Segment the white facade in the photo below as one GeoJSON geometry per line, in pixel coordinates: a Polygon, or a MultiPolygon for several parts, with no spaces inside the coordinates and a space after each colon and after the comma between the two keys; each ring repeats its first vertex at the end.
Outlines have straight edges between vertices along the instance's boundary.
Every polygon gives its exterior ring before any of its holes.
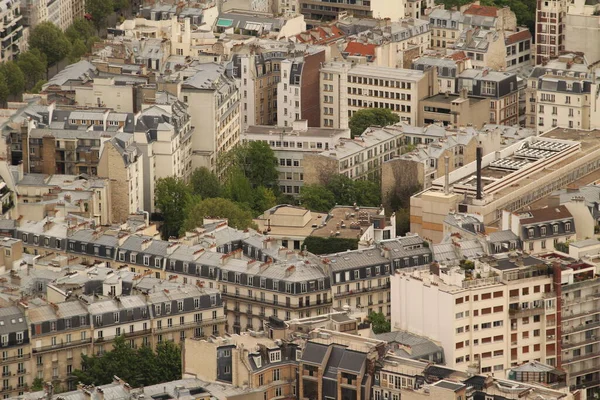
{"type": "Polygon", "coordinates": [[[2,49],[0,55],[0,61],[3,62],[15,59],[20,52],[23,45],[24,46],[22,21],[23,17],[21,14],[19,1],[3,0],[0,3],[0,31],[2,31],[2,49]]]}
{"type": "Polygon", "coordinates": [[[347,129],[349,125],[349,120],[356,111],[367,108],[384,108],[389,109],[398,115],[401,121],[414,125],[418,119],[418,103],[420,98],[426,97],[429,93],[429,86],[426,72],[411,70],[361,65],[354,66],[350,63],[338,62],[333,62],[324,65],[321,70],[321,126],[342,129],[347,129]]]}
{"type": "Polygon", "coordinates": [[[298,67],[298,61],[295,60],[285,59],[280,64],[282,80],[277,85],[277,122],[278,126],[289,127],[293,126],[294,122],[301,119],[301,88],[300,81],[296,84],[292,83],[288,77],[290,77],[292,73],[292,69],[298,67]]]}
{"type": "Polygon", "coordinates": [[[75,101],[78,106],[93,107],[106,107],[121,112],[134,112],[135,99],[134,98],[134,90],[132,85],[115,85],[114,78],[102,78],[96,77],[90,86],[79,86],[75,88],[75,101]]]}

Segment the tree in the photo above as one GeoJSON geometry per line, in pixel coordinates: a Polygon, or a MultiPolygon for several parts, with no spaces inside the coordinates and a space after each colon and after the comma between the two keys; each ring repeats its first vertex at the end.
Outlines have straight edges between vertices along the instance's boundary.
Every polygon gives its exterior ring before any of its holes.
{"type": "Polygon", "coordinates": [[[242,230],[250,227],[257,228],[252,219],[252,214],[250,211],[243,209],[240,205],[225,198],[209,198],[192,204],[186,212],[186,216],[182,231],[191,230],[203,225],[203,220],[205,217],[220,218],[227,218],[230,226],[242,230]]]}
{"type": "Polygon", "coordinates": [[[324,186],[316,184],[309,184],[302,187],[300,191],[300,205],[312,211],[323,212],[328,212],[335,204],[335,198],[332,192],[324,186]]]}
{"type": "Polygon", "coordinates": [[[95,355],[90,356],[82,355],[81,369],[73,371],[73,375],[82,383],[88,385],[92,384],[99,385],[110,383],[115,375],[127,382],[133,387],[146,386],[181,379],[181,348],[176,344],[169,341],[159,343],[154,352],[149,346],[143,346],[137,350],[130,347],[123,336],[118,336],[113,343],[113,349],[99,356],[95,355]]]}
{"type": "Polygon", "coordinates": [[[8,98],[10,94],[10,90],[7,81],[7,79],[3,72],[0,69],[0,104],[5,105],[7,104],[8,98]]]}
{"type": "Polygon", "coordinates": [[[228,179],[223,192],[224,196],[234,202],[245,203],[248,209],[253,209],[254,197],[252,186],[250,181],[244,174],[242,170],[236,169],[231,174],[228,179]]]}
{"type": "Polygon", "coordinates": [[[30,34],[29,41],[29,45],[30,49],[37,49],[44,54],[49,65],[54,65],[71,53],[71,44],[64,33],[56,26],[51,22],[42,22],[34,27],[30,34]]]}
{"type": "Polygon", "coordinates": [[[332,192],[334,196],[336,204],[347,205],[352,205],[356,200],[355,186],[353,181],[345,175],[339,174],[334,174],[328,181],[326,188],[332,192]]]}
{"type": "Polygon", "coordinates": [[[218,197],[220,196],[222,189],[217,176],[206,167],[202,167],[194,170],[191,176],[190,182],[192,193],[199,196],[203,199],[218,197]]]}
{"type": "Polygon", "coordinates": [[[40,391],[44,389],[44,381],[42,378],[36,377],[32,382],[31,391],[34,392],[40,391]]]}
{"type": "Polygon", "coordinates": [[[43,87],[47,82],[46,80],[42,79],[43,80],[39,80],[31,90],[31,93],[35,93],[33,94],[39,93],[41,92],[43,87]]]}
{"type": "Polygon", "coordinates": [[[180,346],[170,341],[163,341],[156,346],[156,367],[159,378],[165,382],[174,381],[180,379],[182,375],[181,356],[181,350],[180,346]]]}
{"type": "Polygon", "coordinates": [[[80,40],[87,44],[88,39],[95,36],[96,32],[92,23],[85,19],[81,18],[73,21],[73,23],[69,26],[65,32],[65,34],[71,43],[73,43],[77,40],[80,40]]]}
{"type": "Polygon", "coordinates": [[[356,112],[351,118],[349,122],[352,137],[361,135],[365,130],[371,126],[385,126],[394,124],[399,122],[399,116],[388,109],[372,108],[368,109],[363,109],[356,112]]]}
{"type": "Polygon", "coordinates": [[[406,233],[410,232],[410,213],[409,208],[400,208],[395,211],[396,227],[396,232],[397,236],[402,236],[406,235],[406,233]]]}
{"type": "Polygon", "coordinates": [[[356,250],[358,247],[358,239],[334,237],[328,237],[310,236],[305,239],[303,244],[308,252],[319,255],[324,254],[328,254],[342,252],[349,250],[356,250]]]}
{"type": "Polygon", "coordinates": [[[45,79],[47,66],[46,56],[38,49],[33,49],[20,54],[17,60],[17,64],[25,76],[25,88],[30,91],[39,81],[45,79]]]}
{"type": "Polygon", "coordinates": [[[381,191],[378,183],[370,180],[358,180],[353,182],[354,187],[354,191],[356,198],[356,203],[361,206],[370,207],[377,207],[381,205],[381,191]]]}
{"type": "Polygon", "coordinates": [[[108,16],[114,12],[114,0],[86,0],[85,5],[86,12],[90,14],[92,18],[92,21],[97,31],[104,27],[108,16]]]}
{"type": "Polygon", "coordinates": [[[5,78],[10,95],[14,98],[20,97],[25,88],[25,76],[23,72],[19,67],[17,63],[13,61],[8,61],[0,65],[0,70],[5,78]]]}
{"type": "Polygon", "coordinates": [[[255,211],[255,215],[258,215],[271,208],[277,205],[277,198],[271,188],[267,188],[263,186],[258,186],[254,191],[254,205],[253,210],[255,211]]]}
{"type": "Polygon", "coordinates": [[[386,333],[391,331],[391,324],[381,312],[375,313],[375,312],[370,313],[368,318],[371,323],[372,330],[376,334],[386,333]]]}
{"type": "Polygon", "coordinates": [[[167,240],[173,236],[178,237],[185,220],[185,213],[183,212],[187,207],[192,198],[189,188],[181,179],[170,177],[158,179],[155,189],[155,205],[160,211],[164,220],[160,228],[162,240],[167,240]]]}
{"type": "Polygon", "coordinates": [[[278,179],[277,160],[272,150],[267,143],[256,141],[245,143],[237,146],[222,156],[219,161],[219,170],[222,171],[227,179],[238,171],[242,171],[245,177],[247,177],[253,187],[263,186],[268,187],[276,187],[276,183],[278,179]]]}
{"type": "Polygon", "coordinates": [[[80,61],[82,56],[84,56],[88,51],[88,49],[85,43],[80,39],[76,39],[73,43],[72,45],[71,52],[69,56],[69,60],[72,64],[73,63],[80,61]]]}

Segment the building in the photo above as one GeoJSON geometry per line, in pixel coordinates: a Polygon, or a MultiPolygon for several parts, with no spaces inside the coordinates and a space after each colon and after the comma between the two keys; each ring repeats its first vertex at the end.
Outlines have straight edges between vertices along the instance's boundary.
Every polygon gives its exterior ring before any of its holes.
{"type": "Polygon", "coordinates": [[[304,240],[314,231],[315,227],[322,223],[327,217],[328,214],[312,212],[310,210],[296,206],[284,205],[278,205],[266,211],[257,218],[253,220],[257,225],[259,232],[265,233],[277,241],[280,246],[298,251],[302,250],[304,240]]]}
{"type": "Polygon", "coordinates": [[[305,155],[317,154],[336,146],[341,139],[350,139],[350,131],[346,129],[325,128],[309,127],[308,120],[297,120],[292,123],[289,128],[273,126],[250,126],[245,129],[242,135],[242,142],[262,141],[268,143],[278,161],[277,169],[279,173],[279,186],[281,192],[295,196],[299,194],[304,182],[305,155]]]}
{"type": "Polygon", "coordinates": [[[334,174],[342,174],[354,180],[379,177],[382,164],[400,154],[403,143],[403,130],[401,126],[394,125],[382,128],[372,127],[368,128],[363,134],[352,139],[340,139],[336,145],[318,154],[304,153],[304,184],[325,183],[334,174]]]}
{"type": "Polygon", "coordinates": [[[302,14],[308,19],[313,20],[334,20],[341,14],[348,14],[360,18],[390,19],[392,21],[397,21],[403,18],[409,17],[418,18],[425,8],[433,6],[433,2],[429,1],[418,2],[419,6],[412,10],[414,4],[408,1],[396,2],[394,3],[381,0],[370,2],[353,3],[349,2],[339,3],[333,6],[320,1],[314,2],[300,0],[300,6],[302,14]]]}
{"type": "Polygon", "coordinates": [[[560,55],[557,59],[545,61],[543,65],[537,66],[533,69],[528,79],[526,91],[526,126],[535,127],[540,134],[556,127],[580,129],[591,129],[594,125],[597,95],[592,89],[598,84],[596,80],[595,67],[587,63],[584,57],[572,53],[560,55]]]}
{"type": "Polygon", "coordinates": [[[401,272],[391,276],[392,314],[392,324],[395,329],[405,330],[440,341],[449,367],[477,373],[492,373],[496,376],[504,376],[508,368],[533,359],[539,359],[544,363],[557,366],[561,366],[560,342],[557,338],[556,323],[560,321],[560,309],[556,302],[558,295],[552,268],[542,260],[531,257],[514,258],[505,255],[474,262],[474,269],[455,267],[446,269],[441,265],[413,276],[401,272]],[[409,297],[412,304],[410,308],[406,306],[409,297]]]}
{"type": "Polygon", "coordinates": [[[342,54],[346,60],[372,64],[379,66],[395,68],[410,68],[411,60],[423,54],[430,46],[430,23],[420,19],[409,18],[383,24],[371,29],[361,31],[356,34],[348,37],[348,41],[342,54]]]}
{"type": "Polygon", "coordinates": [[[489,123],[510,126],[519,124],[519,91],[516,75],[511,73],[493,71],[486,69],[480,71],[472,69],[463,71],[459,76],[458,83],[458,91],[466,87],[468,95],[489,99],[490,100],[489,123]]]}
{"type": "Polygon", "coordinates": [[[536,56],[535,65],[539,65],[544,61],[558,56],[567,49],[565,36],[566,32],[566,21],[569,2],[562,0],[555,0],[553,1],[547,1],[539,2],[536,7],[536,27],[535,54],[536,56]]]}
{"type": "MultiPolygon", "coordinates": [[[[229,150],[239,142],[241,130],[240,111],[240,101],[242,97],[233,79],[226,74],[224,66],[216,64],[200,64],[192,75],[186,79],[181,86],[180,100],[187,104],[191,119],[191,125],[196,130],[192,138],[192,153],[191,157],[193,169],[204,166],[214,171],[217,167],[216,163],[219,155],[229,150]],[[207,124],[207,120],[212,122],[207,124]]],[[[244,96],[249,96],[246,92],[244,96]]]]}
{"type": "Polygon", "coordinates": [[[319,97],[319,89],[320,85],[319,76],[319,71],[321,64],[325,62],[325,50],[302,55],[304,57],[293,59],[286,59],[282,60],[280,65],[281,71],[281,80],[277,85],[276,104],[277,102],[277,126],[292,127],[295,121],[306,120],[311,128],[320,126],[321,121],[321,117],[319,97]]]}
{"type": "Polygon", "coordinates": [[[30,335],[24,313],[19,307],[12,305],[6,305],[0,308],[0,320],[2,323],[0,326],[0,338],[2,349],[3,360],[2,371],[2,385],[1,389],[4,396],[11,396],[22,395],[27,389],[31,382],[26,373],[32,362],[30,335]]]}
{"type": "Polygon", "coordinates": [[[595,171],[596,143],[597,131],[589,131],[588,136],[582,137],[574,130],[554,130],[537,137],[530,137],[506,147],[498,152],[482,156],[481,168],[477,168],[477,162],[449,174],[449,187],[446,193],[444,178],[438,178],[432,184],[432,188],[411,197],[411,231],[437,242],[441,241],[442,221],[451,210],[482,214],[485,226],[501,220],[502,210],[515,212],[555,191],[575,182],[586,185],[586,175],[595,171]],[[557,170],[538,170],[541,165],[554,165],[562,167],[557,170]],[[544,150],[532,159],[524,159],[522,155],[535,153],[537,149],[544,150]],[[423,213],[424,207],[429,211],[423,213]],[[586,166],[583,170],[579,166],[586,166]]]}
{"type": "Polygon", "coordinates": [[[366,108],[386,108],[397,114],[402,122],[413,125],[418,119],[419,100],[438,92],[436,70],[419,71],[376,66],[356,65],[346,62],[332,62],[324,65],[321,69],[321,126],[345,129],[348,128],[349,120],[356,111],[366,108]]]}
{"type": "Polygon", "coordinates": [[[2,31],[1,40],[2,38],[2,47],[0,53],[0,61],[3,62],[15,60],[25,45],[25,40],[23,39],[23,15],[21,15],[21,4],[19,1],[5,0],[0,1],[0,28],[2,31]]]}
{"type": "Polygon", "coordinates": [[[286,341],[276,340],[266,337],[265,332],[251,332],[207,339],[186,339],[183,355],[184,374],[192,375],[208,382],[221,382],[263,393],[266,398],[293,398],[297,392],[296,384],[298,360],[302,353],[298,344],[286,341]],[[202,353],[202,357],[197,356],[202,353]]]}
{"type": "Polygon", "coordinates": [[[459,92],[460,94],[441,93],[422,99],[419,103],[419,118],[417,124],[419,126],[427,126],[433,124],[441,124],[442,126],[456,129],[458,128],[471,126],[476,127],[482,127],[491,121],[490,105],[492,101],[486,98],[469,96],[466,88],[459,92]]]}
{"type": "Polygon", "coordinates": [[[322,218],[319,224],[309,236],[325,238],[341,238],[355,240],[359,248],[367,248],[383,241],[396,238],[396,224],[394,212],[387,218],[384,207],[339,206],[337,205],[330,210],[326,217],[322,218]]]}
{"type": "Polygon", "coordinates": [[[457,86],[458,77],[464,70],[472,68],[472,64],[471,59],[467,57],[465,53],[457,52],[449,56],[439,53],[423,55],[413,60],[410,68],[423,71],[432,68],[437,68],[438,86],[439,93],[447,93],[451,94],[458,93],[457,86]]]}
{"type": "Polygon", "coordinates": [[[577,229],[576,222],[573,216],[569,211],[565,205],[555,207],[550,207],[526,211],[518,214],[505,211],[502,217],[502,229],[506,230],[510,229],[515,235],[519,236],[523,244],[523,249],[532,254],[550,251],[556,248],[559,243],[566,243],[578,239],[582,239],[586,237],[582,229],[576,235],[577,229]]]}
{"type": "Polygon", "coordinates": [[[372,372],[376,361],[385,350],[385,342],[331,331],[321,330],[316,332],[316,337],[310,339],[305,345],[298,363],[298,398],[362,398],[363,393],[367,394],[371,392],[371,386],[373,385],[372,372]]]}
{"type": "Polygon", "coordinates": [[[569,4],[565,21],[565,48],[569,51],[578,52],[582,52],[588,61],[592,64],[600,60],[600,50],[593,44],[599,39],[600,31],[599,25],[600,15],[600,5],[595,2],[587,2],[579,0],[569,4]]]}

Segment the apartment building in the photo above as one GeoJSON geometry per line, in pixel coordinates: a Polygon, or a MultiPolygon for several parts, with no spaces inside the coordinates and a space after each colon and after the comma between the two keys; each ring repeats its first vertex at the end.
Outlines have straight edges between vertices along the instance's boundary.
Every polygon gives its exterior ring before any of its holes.
{"type": "Polygon", "coordinates": [[[577,0],[568,4],[568,8],[565,23],[565,48],[569,51],[578,52],[582,52],[585,56],[588,62],[592,64],[600,60],[600,50],[594,45],[600,39],[599,35],[600,31],[598,22],[600,18],[600,5],[597,3],[577,0]]]}
{"type": "Polygon", "coordinates": [[[348,42],[342,54],[346,60],[361,62],[384,67],[399,68],[410,68],[411,60],[421,55],[430,47],[430,22],[419,19],[410,18],[379,25],[348,37],[348,42]]]}
{"type": "Polygon", "coordinates": [[[128,216],[144,209],[145,203],[143,178],[145,175],[142,153],[135,144],[133,135],[120,133],[111,139],[104,142],[98,165],[98,176],[109,179],[112,218],[116,221],[125,221],[128,216]]]}
{"type": "Polygon", "coordinates": [[[232,56],[234,76],[238,84],[241,93],[246,94],[241,100],[241,110],[242,128],[252,125],[275,125],[277,121],[277,87],[282,78],[281,73],[281,61],[286,55],[279,51],[269,51],[265,49],[258,51],[243,46],[242,50],[247,50],[247,53],[239,53],[232,56]]]}
{"type": "Polygon", "coordinates": [[[346,305],[352,308],[366,309],[367,315],[373,312],[378,312],[389,317],[392,313],[393,304],[390,295],[390,279],[397,270],[404,268],[413,268],[425,265],[432,261],[431,252],[419,236],[408,236],[396,239],[380,241],[377,246],[360,250],[350,251],[340,254],[332,254],[322,257],[323,263],[327,264],[331,270],[332,278],[331,288],[333,295],[334,306],[339,309],[346,305]]]}
{"type": "Polygon", "coordinates": [[[589,65],[584,58],[575,54],[563,54],[557,58],[534,68],[529,77],[525,91],[526,109],[526,123],[528,127],[534,127],[541,133],[557,127],[580,129],[591,129],[593,123],[596,97],[591,87],[596,84],[595,80],[594,67],[589,65]]]}
{"type": "Polygon", "coordinates": [[[225,66],[209,63],[201,64],[191,71],[192,75],[182,82],[179,99],[189,106],[188,111],[191,117],[191,126],[195,128],[195,133],[192,137],[192,169],[204,166],[215,171],[218,157],[223,153],[229,150],[239,142],[241,130],[240,109],[241,98],[248,98],[248,93],[241,94],[233,79],[227,75],[225,66]]]}
{"type": "Polygon", "coordinates": [[[133,113],[138,111],[135,96],[135,90],[133,85],[118,84],[113,77],[106,78],[96,77],[91,84],[80,86],[75,88],[75,101],[78,106],[89,107],[97,107],[108,108],[120,112],[133,113]]]}
{"type": "Polygon", "coordinates": [[[21,395],[28,390],[31,380],[27,374],[27,370],[31,367],[31,352],[30,335],[23,311],[17,306],[10,305],[0,308],[0,320],[2,323],[0,326],[0,345],[2,349],[2,382],[1,391],[3,396],[8,397],[21,395]]]}
{"type": "Polygon", "coordinates": [[[480,71],[474,70],[466,70],[461,73],[458,80],[458,90],[466,88],[468,94],[477,97],[485,98],[490,100],[489,123],[503,125],[517,125],[519,121],[519,89],[517,83],[517,78],[515,74],[492,71],[485,69],[480,71]]]}
{"type": "Polygon", "coordinates": [[[304,153],[304,184],[324,183],[334,174],[342,174],[354,180],[379,177],[383,163],[400,154],[403,143],[402,130],[401,126],[390,126],[383,128],[370,127],[363,134],[352,139],[340,139],[336,145],[318,154],[304,153]]]}
{"type": "Polygon", "coordinates": [[[554,366],[561,366],[560,345],[556,325],[560,317],[553,269],[542,260],[531,257],[516,257],[505,255],[490,258],[459,267],[450,268],[443,273],[436,267],[413,276],[404,272],[391,276],[392,316],[392,326],[396,329],[403,329],[438,340],[442,343],[448,367],[479,373],[491,373],[502,378],[508,368],[535,359],[554,366]],[[409,298],[412,306],[406,306],[409,298]]]}
{"type": "Polygon", "coordinates": [[[440,50],[453,47],[458,39],[463,28],[463,16],[459,10],[447,10],[440,8],[435,8],[428,14],[431,30],[431,49],[440,50]]]}
{"type": "Polygon", "coordinates": [[[566,243],[576,239],[581,239],[586,238],[583,227],[577,234],[575,219],[564,204],[556,207],[550,207],[539,209],[535,209],[519,213],[510,213],[503,210],[502,221],[502,229],[511,231],[521,238],[523,245],[523,249],[527,251],[531,254],[536,254],[551,251],[556,248],[559,243],[566,243]]]}
{"type": "Polygon", "coordinates": [[[536,57],[535,64],[538,65],[544,61],[556,57],[566,50],[566,42],[565,38],[566,28],[566,19],[569,2],[565,0],[549,0],[547,1],[541,1],[537,2],[536,11],[536,28],[535,53],[536,57]]]}
{"type": "Polygon", "coordinates": [[[144,209],[153,213],[155,209],[154,200],[155,181],[160,178],[175,177],[188,181],[192,171],[193,155],[193,141],[195,129],[192,125],[192,119],[188,105],[177,100],[169,104],[157,104],[149,106],[139,114],[133,135],[134,141],[141,152],[143,161],[143,171],[148,172],[142,175],[144,191],[144,209]]]}
{"type": "MultiPolygon", "coordinates": [[[[419,127],[426,126],[433,124],[439,124],[445,127],[457,129],[472,126],[477,128],[482,127],[490,122],[492,115],[489,111],[491,101],[485,98],[469,96],[467,89],[463,88],[458,94],[441,93],[422,99],[419,104],[419,119],[417,124],[419,127]]],[[[452,81],[457,82],[456,78],[452,81]]]]}
{"type": "Polygon", "coordinates": [[[265,332],[256,332],[251,332],[207,339],[186,339],[183,355],[184,374],[189,374],[206,381],[217,381],[263,393],[265,398],[294,398],[297,393],[297,371],[299,358],[302,353],[299,345],[295,343],[267,338],[265,332]],[[204,356],[199,359],[198,354],[204,356]]]}
{"type": "Polygon", "coordinates": [[[419,2],[420,7],[413,9],[413,4],[409,5],[409,1],[393,2],[384,0],[352,2],[348,1],[337,3],[333,6],[327,2],[308,0],[300,0],[300,11],[307,19],[316,20],[335,20],[340,13],[345,13],[360,18],[368,18],[383,19],[387,18],[393,21],[408,17],[418,18],[425,8],[433,6],[433,2],[429,0],[419,2]]]}
{"type": "Polygon", "coordinates": [[[20,1],[4,0],[0,3],[0,39],[1,43],[0,56],[0,62],[15,60],[25,44],[23,37],[23,17],[21,13],[21,5],[20,1]]]}
{"type": "Polygon", "coordinates": [[[279,173],[279,185],[281,193],[298,196],[304,183],[304,170],[305,164],[304,157],[308,154],[317,154],[334,147],[342,139],[350,139],[350,133],[349,129],[321,128],[310,128],[307,120],[295,120],[289,128],[272,126],[250,126],[242,133],[242,142],[262,141],[268,143],[278,161],[277,169],[279,173]]]}
{"type": "Polygon", "coordinates": [[[311,128],[320,126],[321,118],[319,95],[319,71],[321,64],[325,62],[326,58],[326,54],[325,50],[318,50],[304,55],[300,58],[289,58],[282,60],[280,64],[281,72],[281,80],[277,85],[277,93],[276,97],[277,109],[277,126],[289,127],[293,126],[294,122],[300,120],[306,120],[311,128]]]}
{"type": "Polygon", "coordinates": [[[419,100],[438,92],[437,83],[437,78],[435,70],[421,71],[364,65],[355,65],[345,62],[332,62],[323,65],[321,69],[321,126],[328,127],[347,129],[349,120],[356,111],[366,108],[386,108],[397,114],[402,122],[413,125],[418,119],[418,106],[419,100]]]}
{"type": "Polygon", "coordinates": [[[516,71],[520,69],[529,67],[533,65],[532,44],[532,35],[528,28],[519,27],[515,32],[505,32],[506,58],[506,62],[505,71],[516,71]]]}
{"type": "Polygon", "coordinates": [[[411,68],[417,70],[423,71],[432,68],[437,68],[438,88],[439,93],[458,93],[456,82],[458,77],[464,70],[472,68],[472,61],[463,53],[457,52],[449,56],[439,53],[423,55],[417,58],[412,60],[411,68]]]}
{"type": "Polygon", "coordinates": [[[298,398],[362,398],[362,393],[370,394],[373,383],[371,375],[371,369],[374,363],[385,350],[385,342],[378,340],[320,329],[305,344],[298,365],[298,398]]]}

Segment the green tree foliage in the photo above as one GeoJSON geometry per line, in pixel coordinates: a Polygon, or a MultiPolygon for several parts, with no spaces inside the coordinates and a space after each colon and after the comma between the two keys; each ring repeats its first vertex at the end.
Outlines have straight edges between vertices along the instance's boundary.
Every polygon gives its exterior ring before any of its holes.
{"type": "Polygon", "coordinates": [[[368,318],[371,323],[372,330],[376,334],[386,333],[391,331],[391,324],[381,312],[375,313],[375,312],[370,313],[368,318]]]}
{"type": "Polygon", "coordinates": [[[32,382],[31,391],[33,392],[40,391],[44,389],[44,381],[42,378],[36,377],[32,382]]]}
{"type": "Polygon", "coordinates": [[[25,88],[25,75],[19,67],[17,63],[13,61],[8,61],[0,65],[0,70],[6,81],[7,86],[10,94],[13,98],[17,98],[21,96],[25,88]]]}
{"type": "Polygon", "coordinates": [[[46,78],[47,62],[45,54],[38,49],[33,49],[20,54],[17,60],[17,64],[25,76],[25,86],[26,90],[31,90],[40,81],[46,78]]]}
{"type": "Polygon", "coordinates": [[[80,61],[83,56],[88,52],[88,49],[85,42],[80,39],[76,39],[72,44],[71,52],[69,55],[69,60],[72,64],[73,63],[80,61]]]}
{"type": "Polygon", "coordinates": [[[86,0],[85,5],[86,12],[90,14],[92,18],[92,21],[97,30],[99,30],[106,26],[107,17],[114,12],[115,5],[114,0],[86,0]]]}
{"type": "Polygon", "coordinates": [[[336,174],[329,179],[326,188],[332,192],[334,196],[336,203],[342,205],[351,205],[356,201],[356,196],[354,182],[349,178],[345,175],[340,174],[336,174]]]}
{"type": "Polygon", "coordinates": [[[300,191],[300,205],[313,211],[322,212],[328,212],[335,204],[335,196],[331,191],[322,185],[314,184],[309,184],[302,187],[300,191]]]}
{"type": "Polygon", "coordinates": [[[43,84],[44,86],[47,82],[46,80],[42,79],[41,81],[40,79],[30,91],[35,94],[40,93],[42,90],[43,84]]]}
{"type": "Polygon", "coordinates": [[[368,128],[371,126],[385,126],[394,124],[400,121],[399,116],[388,109],[371,108],[369,109],[363,109],[356,112],[351,118],[349,122],[352,137],[360,135],[368,128]]]}
{"type": "Polygon", "coordinates": [[[258,186],[254,191],[254,206],[253,208],[256,214],[259,214],[277,205],[277,198],[272,189],[262,186],[258,186]]]}
{"type": "Polygon", "coordinates": [[[220,167],[227,179],[241,170],[253,187],[263,186],[268,187],[275,187],[278,178],[277,165],[277,159],[272,150],[267,143],[256,141],[245,143],[237,146],[224,155],[219,161],[220,167]]]}
{"type": "Polygon", "coordinates": [[[355,194],[355,201],[358,205],[375,207],[381,205],[381,191],[378,183],[370,180],[359,180],[353,182],[353,186],[355,194]]]}
{"type": "Polygon", "coordinates": [[[402,236],[406,235],[406,233],[410,232],[410,213],[409,208],[400,208],[395,211],[396,227],[396,233],[398,236],[402,236]]]}
{"type": "Polygon", "coordinates": [[[222,198],[210,198],[193,203],[186,212],[186,216],[182,231],[191,230],[203,225],[203,217],[222,218],[227,218],[230,226],[243,230],[250,227],[257,228],[253,221],[251,212],[243,208],[238,204],[228,199],[222,198]]]}
{"type": "Polygon", "coordinates": [[[72,25],[67,28],[65,34],[71,43],[73,43],[77,40],[80,40],[87,44],[88,40],[93,37],[95,37],[96,32],[92,23],[85,19],[82,18],[74,20],[72,25]]]}
{"type": "Polygon", "coordinates": [[[254,196],[251,182],[244,174],[241,170],[234,170],[231,174],[225,186],[224,196],[234,202],[245,203],[248,208],[252,208],[254,196]]]}
{"type": "Polygon", "coordinates": [[[329,238],[314,236],[309,236],[304,241],[304,246],[306,246],[306,250],[315,254],[328,254],[340,252],[344,252],[348,250],[356,250],[358,247],[358,239],[333,237],[327,237],[329,238]]]}
{"type": "Polygon", "coordinates": [[[150,347],[143,346],[139,349],[133,349],[128,345],[123,336],[114,339],[112,351],[107,352],[100,356],[92,356],[82,355],[82,369],[76,370],[72,373],[79,381],[85,384],[101,385],[110,383],[115,375],[126,381],[133,387],[138,387],[142,385],[152,385],[164,382],[181,379],[181,351],[178,345],[169,341],[159,343],[154,352],[150,347]]]}
{"type": "Polygon", "coordinates": [[[29,49],[37,49],[45,55],[48,63],[48,65],[53,65],[60,61],[70,54],[71,50],[71,44],[64,33],[55,25],[50,22],[42,22],[34,27],[30,34],[29,41],[29,49]]]}
{"type": "Polygon", "coordinates": [[[10,94],[10,90],[7,81],[7,79],[3,72],[0,69],[0,104],[4,106],[7,104],[8,98],[10,94]]]}
{"type": "Polygon", "coordinates": [[[130,3],[129,0],[114,0],[114,10],[117,11],[123,11],[129,8],[130,7],[130,3]]]}
{"type": "Polygon", "coordinates": [[[190,182],[192,193],[199,196],[203,199],[218,197],[220,196],[222,189],[218,177],[206,167],[202,167],[194,170],[191,175],[190,182]]]}
{"type": "Polygon", "coordinates": [[[155,205],[160,211],[164,219],[160,229],[161,233],[161,237],[165,240],[172,236],[178,237],[184,223],[186,217],[184,212],[192,200],[190,190],[183,180],[172,177],[158,179],[155,189],[155,205]]]}

